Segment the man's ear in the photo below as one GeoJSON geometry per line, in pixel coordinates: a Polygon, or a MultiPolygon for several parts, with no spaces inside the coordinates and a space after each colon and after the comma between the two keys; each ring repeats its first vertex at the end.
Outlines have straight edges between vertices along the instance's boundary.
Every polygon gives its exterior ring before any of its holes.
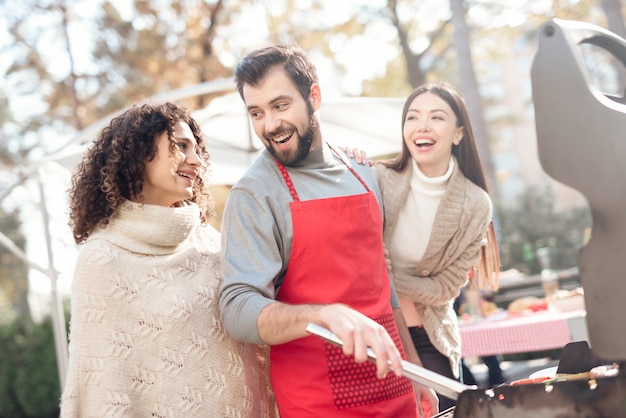
{"type": "Polygon", "coordinates": [[[313,83],[310,88],[309,97],[310,102],[313,109],[313,111],[316,111],[320,108],[321,104],[321,91],[320,87],[318,83],[313,83]]]}

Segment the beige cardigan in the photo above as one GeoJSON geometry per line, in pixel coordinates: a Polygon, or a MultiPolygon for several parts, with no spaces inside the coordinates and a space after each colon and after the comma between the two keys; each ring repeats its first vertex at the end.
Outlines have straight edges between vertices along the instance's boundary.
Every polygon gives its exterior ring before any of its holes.
{"type": "MultiPolygon", "coordinates": [[[[399,297],[412,300],[423,322],[423,325],[433,344],[441,353],[450,358],[452,370],[457,378],[460,369],[461,343],[457,317],[453,307],[453,302],[467,282],[467,274],[472,267],[477,265],[480,247],[485,244],[487,228],[492,217],[492,205],[488,194],[463,176],[455,160],[455,166],[447,187],[438,208],[429,242],[421,262],[417,266],[406,271],[394,271],[393,278],[396,291],[399,297]]],[[[404,205],[410,189],[410,181],[413,169],[410,163],[403,172],[397,172],[381,164],[376,164],[373,168],[382,194],[385,218],[384,239],[387,249],[396,224],[399,212],[404,205]]]]}

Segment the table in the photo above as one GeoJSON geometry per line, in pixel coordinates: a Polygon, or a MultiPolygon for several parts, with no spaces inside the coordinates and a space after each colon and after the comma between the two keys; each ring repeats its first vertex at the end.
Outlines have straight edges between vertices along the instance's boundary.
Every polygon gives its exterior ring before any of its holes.
{"type": "Polygon", "coordinates": [[[588,340],[586,321],[586,311],[582,310],[563,312],[546,310],[536,312],[513,315],[496,315],[492,318],[488,317],[475,322],[460,323],[460,329],[462,344],[462,357],[471,357],[539,351],[562,348],[568,343],[574,341],[588,340]]]}

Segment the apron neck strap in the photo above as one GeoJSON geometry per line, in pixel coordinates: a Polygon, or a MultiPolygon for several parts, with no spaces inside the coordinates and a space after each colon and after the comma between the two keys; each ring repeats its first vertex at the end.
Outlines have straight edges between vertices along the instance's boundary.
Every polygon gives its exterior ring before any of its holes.
{"type": "MultiPolygon", "coordinates": [[[[282,176],[284,179],[292,197],[293,201],[297,202],[300,200],[287,170],[285,166],[277,159],[275,159],[275,162],[280,171],[282,176]]],[[[334,147],[327,143],[327,144],[333,153],[351,172],[361,183],[365,188],[367,192],[371,191],[369,187],[361,177],[352,166],[346,158],[344,154],[338,152],[334,147]]]]}
{"type": "Polygon", "coordinates": [[[338,152],[334,147],[329,144],[331,143],[327,143],[332,152],[341,160],[357,179],[358,179],[368,192],[370,191],[370,188],[356,171],[350,163],[346,158],[344,154],[338,152]]]}

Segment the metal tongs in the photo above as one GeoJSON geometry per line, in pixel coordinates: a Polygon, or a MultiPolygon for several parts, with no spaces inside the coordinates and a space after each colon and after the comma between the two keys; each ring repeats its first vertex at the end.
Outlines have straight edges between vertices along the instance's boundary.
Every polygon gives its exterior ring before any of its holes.
{"type": "MultiPolygon", "coordinates": [[[[472,385],[467,385],[404,360],[402,360],[403,375],[408,378],[416,382],[431,388],[442,395],[452,399],[457,400],[460,394],[467,390],[476,390],[478,386],[472,385]]],[[[309,323],[306,328],[307,332],[311,333],[336,346],[343,347],[343,341],[328,329],[315,324],[309,323]]],[[[367,351],[369,361],[375,363],[376,361],[376,354],[369,347],[367,351]]]]}

